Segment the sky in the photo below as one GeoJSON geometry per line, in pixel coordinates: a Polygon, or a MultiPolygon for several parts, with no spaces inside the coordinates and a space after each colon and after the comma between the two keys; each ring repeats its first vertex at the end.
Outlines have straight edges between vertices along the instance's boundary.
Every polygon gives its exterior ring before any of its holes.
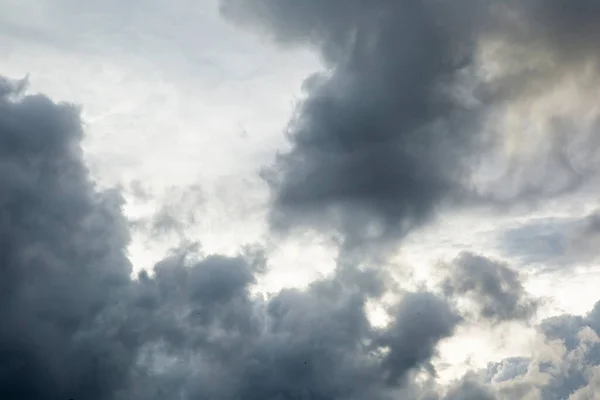
{"type": "Polygon", "coordinates": [[[0,399],[355,400],[600,400],[600,298],[598,176],[600,157],[600,108],[596,105],[600,76],[600,3],[584,0],[455,0],[199,0],[147,1],[0,0],[0,316],[0,399]]]}

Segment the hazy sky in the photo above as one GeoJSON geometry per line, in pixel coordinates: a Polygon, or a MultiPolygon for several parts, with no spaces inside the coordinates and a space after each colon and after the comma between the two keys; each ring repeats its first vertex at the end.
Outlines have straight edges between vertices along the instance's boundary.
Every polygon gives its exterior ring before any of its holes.
{"type": "Polygon", "coordinates": [[[556,0],[421,0],[128,0],[122,1],[0,0],[0,316],[0,398],[5,399],[359,400],[600,399],[600,270],[597,266],[600,224],[597,200],[600,157],[600,110],[596,104],[600,79],[600,2],[556,0]]]}

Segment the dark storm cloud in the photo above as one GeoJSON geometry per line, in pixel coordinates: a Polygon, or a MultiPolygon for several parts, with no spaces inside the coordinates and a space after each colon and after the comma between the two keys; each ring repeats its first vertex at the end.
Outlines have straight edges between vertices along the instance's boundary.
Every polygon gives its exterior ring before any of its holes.
{"type": "Polygon", "coordinates": [[[111,324],[100,322],[105,311],[128,283],[130,266],[124,254],[128,238],[127,228],[119,210],[121,199],[113,192],[96,192],[81,161],[80,143],[82,132],[78,113],[73,107],[54,103],[44,96],[18,96],[23,84],[0,79],[0,188],[0,315],[0,398],[11,399],[103,398],[119,389],[126,379],[133,355],[127,343],[113,333],[111,324]]]}
{"type": "Polygon", "coordinates": [[[514,30],[512,34],[523,39],[533,39],[540,40],[545,47],[561,57],[561,61],[566,63],[565,67],[569,67],[569,62],[578,62],[583,59],[587,61],[599,61],[600,52],[595,44],[600,35],[600,4],[593,0],[585,0],[577,2],[572,2],[565,0],[535,0],[525,3],[510,0],[506,3],[514,13],[515,19],[519,24],[521,30],[514,30]]]}
{"type": "MultiPolygon", "coordinates": [[[[403,300],[395,316],[395,326],[382,331],[371,328],[363,308],[368,297],[355,285],[348,286],[339,277],[314,283],[306,290],[284,290],[266,300],[252,299],[244,286],[239,286],[235,296],[223,297],[217,303],[212,296],[209,301],[193,296],[200,281],[190,282],[188,276],[205,267],[201,264],[185,268],[179,264],[163,270],[171,276],[182,275],[176,280],[157,275],[155,283],[149,281],[149,298],[155,298],[152,314],[169,320],[152,326],[167,326],[173,331],[163,337],[161,345],[150,350],[157,358],[177,359],[185,373],[173,395],[185,398],[234,398],[255,399],[288,398],[392,399],[395,394],[418,398],[420,388],[411,382],[414,373],[426,365],[434,354],[437,341],[451,334],[457,321],[447,304],[426,294],[414,294],[403,300]],[[168,282],[169,293],[161,294],[159,287],[168,282]],[[421,314],[415,314],[413,307],[421,310],[421,314]],[[183,312],[180,321],[175,314],[183,312]]],[[[153,373],[148,378],[148,383],[137,388],[164,387],[172,377],[164,373],[153,373]]],[[[203,284],[213,285],[210,274],[200,273],[207,280],[203,284]]]]}
{"type": "MultiPolygon", "coordinates": [[[[510,359],[500,375],[492,366],[483,379],[470,375],[446,390],[437,391],[433,364],[440,341],[451,336],[462,319],[445,300],[428,293],[407,293],[391,311],[389,326],[375,329],[367,319],[366,304],[386,292],[380,274],[342,268],[302,290],[288,289],[264,297],[252,294],[252,286],[266,265],[259,253],[230,257],[176,253],[156,265],[153,274],[144,273],[132,281],[126,251],[129,238],[118,192],[98,190],[90,181],[81,157],[82,124],[74,107],[53,102],[45,96],[20,96],[21,84],[0,80],[0,337],[0,399],[124,399],[340,399],[349,400],[522,398],[538,390],[543,399],[564,398],[579,390],[579,399],[592,389],[598,357],[599,306],[586,317],[566,316],[545,321],[539,330],[557,357],[532,357],[524,369],[522,359],[510,359]],[[422,371],[431,378],[424,383],[415,376],[422,371]]],[[[350,245],[402,235],[430,216],[442,199],[461,196],[468,173],[465,162],[481,144],[478,130],[484,116],[477,101],[470,103],[451,91],[449,84],[469,74],[480,23],[480,2],[394,1],[357,1],[229,0],[224,10],[232,19],[256,19],[282,42],[308,42],[320,51],[330,71],[307,81],[308,96],[290,125],[292,146],[266,174],[275,194],[273,222],[282,226],[297,222],[339,228],[350,245]]],[[[512,271],[497,263],[471,256],[450,280],[452,291],[479,299],[486,317],[505,319],[523,316],[524,291],[512,271]]],[[[574,28],[581,37],[580,50],[571,49],[573,63],[580,63],[593,48],[589,39],[596,31],[592,2],[586,2],[586,15],[564,3],[565,11],[553,11],[563,2],[539,2],[547,13],[506,1],[506,6],[520,11],[521,20],[530,21],[531,33],[516,29],[514,36],[529,44],[542,37],[555,54],[569,54],[560,33],[574,28]]],[[[483,94],[486,100],[507,99],[515,95],[503,86],[483,94]]],[[[500,24],[487,33],[514,40],[500,24]]]]}
{"type": "Polygon", "coordinates": [[[534,116],[550,123],[542,143],[531,156],[520,158],[513,154],[504,155],[505,175],[490,187],[479,187],[471,181],[471,173],[478,168],[477,158],[505,152],[504,147],[492,144],[520,143],[520,133],[496,125],[499,117],[538,101],[569,76],[579,75],[590,58],[596,60],[597,16],[595,3],[587,2],[580,7],[558,0],[525,2],[509,1],[327,1],[221,0],[221,13],[238,24],[258,28],[282,44],[306,44],[318,50],[328,71],[308,78],[305,83],[307,98],[301,102],[288,127],[292,148],[263,173],[273,192],[272,225],[278,228],[310,225],[340,231],[348,247],[399,237],[429,218],[443,201],[465,200],[509,206],[519,202],[535,202],[576,190],[595,173],[596,128],[585,129],[576,124],[578,117],[557,114],[534,116]],[[490,73],[480,54],[502,43],[495,60],[496,75],[490,73]],[[542,63],[543,56],[549,54],[550,62],[542,63]],[[571,131],[583,131],[577,136],[571,131]]]}
{"type": "Polygon", "coordinates": [[[478,308],[481,317],[495,321],[505,321],[515,319],[522,319],[527,320],[533,316],[537,309],[539,303],[530,297],[523,286],[518,272],[508,267],[505,263],[468,252],[464,252],[457,257],[451,265],[447,266],[450,271],[450,275],[443,283],[444,292],[451,297],[472,299],[478,308]]]}
{"type": "Polygon", "coordinates": [[[249,248],[238,257],[202,256],[178,250],[155,266],[153,274],[141,273],[136,281],[130,278],[131,267],[125,253],[129,238],[118,192],[99,192],[90,181],[81,157],[82,126],[76,109],[66,104],[57,104],[42,95],[18,95],[18,85],[1,80],[0,121],[0,307],[0,398],[7,399],[207,399],[367,399],[420,398],[423,387],[413,378],[422,370],[434,377],[432,362],[439,341],[452,335],[460,319],[447,302],[428,293],[406,294],[391,313],[391,324],[385,328],[374,328],[369,322],[365,309],[368,299],[378,299],[387,289],[378,271],[362,271],[342,266],[330,277],[316,282],[303,290],[284,290],[266,297],[251,295],[251,287],[266,267],[263,253],[249,248]]]}
{"type": "Polygon", "coordinates": [[[600,212],[596,210],[590,214],[574,222],[572,228],[566,231],[567,257],[574,261],[578,261],[584,263],[597,260],[598,256],[598,250],[600,243],[600,212]]]}
{"type": "Polygon", "coordinates": [[[400,305],[394,322],[378,341],[389,347],[389,352],[384,361],[385,365],[389,367],[389,381],[395,382],[404,377],[404,374],[417,366],[422,365],[430,371],[435,371],[429,361],[435,354],[435,346],[441,339],[451,336],[455,326],[460,322],[460,317],[442,300],[429,293],[417,293],[406,296],[400,305]]]}
{"type": "Polygon", "coordinates": [[[467,18],[462,25],[450,25],[457,15],[455,8],[431,2],[349,1],[233,1],[221,1],[224,14],[243,24],[250,20],[271,30],[276,39],[284,43],[307,42],[318,49],[331,71],[312,77],[306,81],[308,97],[300,106],[290,125],[291,151],[281,155],[265,175],[275,194],[275,207],[271,217],[277,227],[287,227],[290,223],[328,225],[341,229],[348,240],[366,240],[370,234],[365,232],[373,227],[372,238],[381,240],[392,234],[403,234],[429,216],[440,199],[455,193],[464,172],[462,158],[477,147],[478,137],[473,134],[475,119],[465,120],[472,111],[453,97],[446,86],[467,63],[470,54],[464,51],[469,45],[467,18]]]}
{"type": "Polygon", "coordinates": [[[141,352],[150,372],[133,386],[134,398],[144,398],[161,393],[183,398],[265,399],[274,398],[290,398],[391,399],[396,394],[418,398],[421,389],[411,382],[412,374],[427,365],[439,340],[450,335],[457,320],[446,304],[430,295],[415,294],[403,300],[396,314],[394,327],[382,331],[373,329],[367,319],[364,307],[368,297],[357,282],[344,282],[345,278],[338,276],[312,284],[307,290],[284,290],[267,299],[251,298],[247,287],[253,280],[252,272],[242,260],[210,259],[189,265],[176,258],[158,267],[155,278],[142,277],[133,301],[142,311],[135,324],[143,336],[141,352]],[[422,311],[417,315],[412,307],[422,311]]]}

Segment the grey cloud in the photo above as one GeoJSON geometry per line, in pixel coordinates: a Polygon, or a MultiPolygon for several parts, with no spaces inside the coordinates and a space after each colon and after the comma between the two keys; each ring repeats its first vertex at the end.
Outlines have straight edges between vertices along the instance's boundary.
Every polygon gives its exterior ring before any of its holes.
{"type": "Polygon", "coordinates": [[[563,219],[545,218],[530,221],[500,232],[498,240],[501,252],[508,258],[518,260],[524,264],[530,264],[551,266],[554,265],[556,260],[562,258],[566,251],[565,237],[564,233],[570,221],[566,221],[563,219]]]}
{"type": "Polygon", "coordinates": [[[266,299],[249,295],[248,287],[253,281],[252,270],[241,260],[211,258],[191,263],[175,258],[158,266],[154,278],[142,276],[132,301],[140,310],[140,318],[132,321],[143,336],[143,351],[147,360],[158,359],[177,360],[181,367],[170,367],[168,372],[151,371],[144,380],[133,387],[143,399],[151,393],[170,390],[170,395],[186,398],[242,398],[246,399],[289,398],[391,399],[402,394],[416,399],[422,389],[410,380],[413,374],[423,368],[427,368],[438,341],[450,335],[458,321],[446,303],[430,294],[413,294],[403,299],[394,315],[395,325],[383,330],[375,329],[370,325],[364,310],[366,299],[379,293],[362,289],[362,281],[372,280],[373,276],[360,275],[359,281],[335,274],[332,278],[315,282],[306,290],[283,290],[266,299]],[[176,384],[170,385],[171,379],[176,379],[176,384]]]}
{"type": "MultiPolygon", "coordinates": [[[[130,366],[134,361],[134,354],[126,342],[114,332],[110,321],[102,322],[104,315],[120,297],[120,293],[129,285],[130,266],[124,253],[128,238],[127,225],[120,212],[121,199],[115,192],[97,192],[89,180],[81,158],[80,142],[82,134],[78,113],[72,106],[54,103],[42,95],[22,97],[16,92],[3,89],[0,99],[0,255],[0,315],[0,398],[35,399],[80,398],[101,399],[115,392],[125,384],[130,366]]],[[[19,85],[2,79],[1,87],[18,89],[19,85]]]]}
{"type": "Polygon", "coordinates": [[[568,400],[580,400],[593,399],[597,397],[600,392],[600,367],[596,366],[587,370],[587,376],[588,384],[572,393],[568,400]]]}
{"type": "MultiPolygon", "coordinates": [[[[218,296],[205,299],[193,296],[198,288],[213,284],[213,277],[204,272],[208,260],[187,267],[181,263],[159,270],[155,279],[143,278],[145,304],[153,298],[151,312],[144,313],[145,332],[152,332],[155,327],[169,327],[166,332],[159,331],[145,338],[145,343],[154,358],[170,358],[183,364],[179,385],[172,395],[187,398],[242,398],[246,399],[289,398],[391,399],[400,396],[404,398],[417,398],[421,390],[411,379],[414,373],[427,366],[439,340],[450,335],[457,321],[445,303],[429,294],[408,295],[399,305],[394,325],[384,331],[373,329],[368,321],[364,307],[368,297],[355,285],[349,286],[336,276],[331,279],[316,282],[305,290],[284,290],[267,299],[251,298],[244,284],[233,285],[237,290],[228,290],[230,297],[218,296]],[[190,279],[195,274],[207,280],[190,279]]],[[[148,383],[136,385],[135,389],[167,387],[172,376],[163,372],[148,375],[148,383]]],[[[232,278],[237,268],[225,275],[232,278]]],[[[232,268],[235,264],[229,263],[220,267],[232,268]]]]}
{"type": "Polygon", "coordinates": [[[600,213],[596,211],[575,222],[573,227],[566,232],[567,252],[567,257],[580,262],[587,262],[596,260],[598,256],[598,246],[600,243],[600,213]]]}
{"type": "Polygon", "coordinates": [[[552,217],[541,219],[533,219],[500,233],[498,239],[501,251],[508,257],[512,259],[518,259],[521,263],[549,270],[563,269],[577,265],[588,265],[597,259],[597,246],[600,241],[600,220],[597,210],[587,215],[568,217],[552,217]]]}
{"type": "Polygon", "coordinates": [[[598,313],[600,303],[597,303],[592,311],[585,316],[563,315],[542,321],[538,328],[542,340],[532,352],[533,357],[515,357],[489,364],[486,370],[472,373],[472,379],[482,388],[501,400],[519,398],[536,400],[593,399],[597,388],[597,371],[600,364],[600,349],[598,313]]]}
{"type": "Polygon", "coordinates": [[[491,196],[506,206],[518,201],[528,203],[534,208],[542,205],[546,198],[566,195],[598,181],[598,124],[600,114],[590,106],[594,101],[594,89],[600,82],[598,71],[600,55],[595,45],[598,37],[598,6],[594,1],[572,2],[561,0],[538,0],[523,2],[510,0],[489,2],[498,16],[482,39],[493,59],[492,74],[484,88],[496,110],[501,113],[508,110],[520,120],[512,126],[493,127],[501,133],[513,136],[508,143],[517,150],[507,156],[505,177],[491,183],[491,196]],[[538,106],[553,97],[562,99],[563,103],[555,102],[556,106],[545,110],[538,106]],[[523,157],[522,148],[527,155],[523,157]]]}
{"type": "Polygon", "coordinates": [[[91,184],[81,156],[80,141],[84,137],[76,108],[65,104],[56,104],[42,95],[28,96],[15,94],[15,85],[3,80],[4,96],[0,100],[0,252],[0,398],[13,399],[89,399],[116,400],[177,398],[182,399],[283,399],[302,398],[359,400],[366,399],[420,398],[425,386],[414,379],[421,370],[436,375],[431,363],[439,341],[451,335],[460,320],[447,302],[428,293],[406,294],[391,314],[392,322],[386,329],[371,326],[365,310],[368,299],[376,299],[386,291],[381,273],[340,267],[333,276],[316,281],[304,290],[284,290],[266,297],[252,294],[252,286],[265,267],[264,255],[258,249],[244,249],[239,257],[201,256],[185,250],[177,251],[156,265],[152,273],[143,272],[134,280],[125,250],[129,240],[127,223],[121,212],[122,199],[116,191],[101,192],[91,184]]]}
{"type": "Polygon", "coordinates": [[[449,391],[444,398],[444,400],[494,400],[497,398],[491,392],[482,385],[477,382],[467,378],[463,380],[449,391]]]}
{"type": "Polygon", "coordinates": [[[275,205],[272,215],[274,225],[283,229],[293,223],[301,225],[313,224],[340,229],[349,243],[355,245],[370,239],[384,240],[391,235],[401,235],[428,218],[441,199],[460,190],[460,182],[465,172],[462,160],[479,145],[471,110],[453,99],[446,86],[468,63],[469,37],[461,34],[468,30],[468,23],[450,26],[449,21],[458,15],[455,8],[432,2],[371,2],[349,1],[308,2],[238,1],[222,1],[222,13],[239,22],[267,27],[282,43],[307,42],[317,47],[331,70],[319,77],[309,77],[308,98],[301,104],[289,127],[292,150],[279,156],[277,162],[264,173],[273,190],[275,205]]]}
{"type": "Polygon", "coordinates": [[[503,382],[525,374],[531,361],[527,358],[521,357],[512,357],[497,363],[492,363],[488,366],[487,371],[486,381],[497,383],[503,382]]]}
{"type": "MultiPolygon", "coordinates": [[[[129,234],[120,209],[122,200],[117,192],[99,192],[90,182],[81,157],[82,128],[75,108],[56,104],[43,96],[18,96],[15,84],[1,83],[0,90],[0,314],[0,397],[26,399],[205,399],[416,399],[437,390],[434,383],[417,384],[416,372],[424,371],[435,377],[432,361],[439,341],[451,335],[460,319],[445,301],[425,292],[406,295],[391,315],[392,323],[385,328],[372,328],[364,311],[367,301],[380,295],[384,286],[376,276],[339,270],[330,278],[317,281],[304,290],[285,290],[264,298],[250,291],[263,262],[245,254],[238,257],[173,255],[157,265],[153,274],[142,274],[132,281],[125,251],[129,234]]],[[[330,70],[315,80],[290,127],[293,147],[266,174],[275,195],[274,224],[308,223],[341,229],[349,246],[400,236],[429,218],[441,201],[466,191],[469,172],[465,161],[481,146],[480,124],[485,115],[478,103],[456,98],[449,88],[461,75],[470,78],[475,29],[462,15],[479,15],[473,3],[354,1],[307,2],[262,0],[254,2],[229,1],[228,15],[239,20],[255,16],[284,42],[308,41],[320,51],[330,70]]],[[[544,322],[539,331],[562,352],[559,357],[531,359],[525,373],[521,359],[498,378],[496,371],[486,374],[498,387],[469,378],[448,390],[447,398],[518,398],[537,390],[547,399],[584,395],[595,381],[593,367],[598,364],[597,309],[585,317],[568,316],[544,322]]],[[[456,287],[483,299],[487,314],[504,318],[518,313],[521,287],[500,265],[486,265],[478,272],[481,283],[456,287]],[[494,275],[500,280],[486,287],[494,275]]],[[[522,9],[524,16],[561,32],[553,18],[522,9]]],[[[514,96],[502,84],[483,100],[514,96]]],[[[586,36],[596,31],[592,23],[573,24],[586,36]]],[[[560,53],[561,41],[549,40],[547,44],[560,53]]],[[[533,37],[545,37],[533,23],[533,37]]],[[[469,280],[458,274],[457,283],[469,280]]]]}
{"type": "Polygon", "coordinates": [[[497,400],[497,398],[493,392],[481,381],[480,377],[473,373],[469,373],[443,390],[431,391],[424,395],[420,400],[497,400]]]}
{"type": "Polygon", "coordinates": [[[433,366],[428,362],[435,354],[436,345],[441,339],[451,336],[454,329],[461,319],[444,301],[429,293],[414,293],[404,298],[397,311],[395,321],[382,336],[378,342],[389,347],[389,352],[384,361],[389,368],[389,380],[396,383],[404,374],[419,365],[424,365],[428,370],[433,372],[433,366]]]}
{"type": "Polygon", "coordinates": [[[457,257],[452,264],[448,266],[450,275],[443,283],[444,292],[451,297],[462,298],[466,297],[472,299],[477,306],[482,317],[495,321],[504,321],[514,319],[523,319],[527,320],[533,316],[537,309],[538,302],[529,296],[522,284],[518,272],[508,267],[505,263],[468,252],[464,252],[457,257]]]}
{"type": "Polygon", "coordinates": [[[535,0],[524,4],[514,1],[507,2],[515,13],[521,29],[516,29],[511,32],[515,37],[521,40],[540,40],[545,47],[561,58],[560,60],[568,65],[572,62],[587,61],[598,61],[599,54],[595,42],[600,33],[598,25],[600,10],[599,4],[592,0],[586,0],[575,3],[564,0],[535,0]]]}
{"type": "Polygon", "coordinates": [[[504,144],[512,145],[522,136],[508,137],[516,128],[499,126],[500,116],[539,101],[568,76],[579,74],[594,50],[596,18],[590,1],[580,8],[557,0],[491,2],[463,1],[449,3],[434,1],[322,1],[221,0],[221,12],[236,23],[266,32],[282,45],[306,44],[316,49],[324,60],[328,72],[306,79],[307,98],[300,104],[288,127],[291,148],[263,173],[273,192],[272,225],[277,228],[308,226],[340,231],[348,248],[400,237],[432,216],[438,207],[446,202],[462,201],[507,206],[524,202],[537,204],[545,199],[577,190],[596,173],[597,123],[588,129],[577,124],[577,116],[554,113],[541,116],[549,127],[542,141],[529,156],[506,153],[504,144]],[[482,168],[479,162],[500,154],[506,170],[490,187],[478,183],[472,173],[482,168]],[[497,74],[488,73],[480,54],[500,42],[506,51],[496,61],[497,74]],[[577,37],[580,51],[573,50],[565,37],[577,37]],[[552,62],[539,61],[548,52],[552,62]]]}

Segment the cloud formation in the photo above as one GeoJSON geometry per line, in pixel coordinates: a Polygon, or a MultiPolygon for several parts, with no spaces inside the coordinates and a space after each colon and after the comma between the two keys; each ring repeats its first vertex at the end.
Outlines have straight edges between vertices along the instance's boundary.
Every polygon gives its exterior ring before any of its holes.
{"type": "MultiPolygon", "coordinates": [[[[280,156],[275,165],[266,171],[265,175],[275,194],[275,207],[272,214],[274,226],[287,227],[291,224],[313,224],[340,229],[347,240],[356,245],[370,239],[383,240],[389,235],[402,235],[428,217],[441,198],[455,192],[465,171],[461,161],[478,143],[473,127],[462,123],[471,110],[453,99],[447,88],[451,79],[466,66],[470,54],[461,48],[470,44],[464,35],[450,30],[463,28],[439,19],[430,2],[368,2],[354,1],[305,2],[237,1],[222,1],[223,14],[241,23],[254,23],[270,30],[278,41],[307,43],[315,46],[327,64],[329,71],[310,77],[305,84],[308,96],[300,106],[289,127],[293,150],[280,156]]],[[[441,7],[455,17],[455,9],[441,7]]]]}
{"type": "Polygon", "coordinates": [[[442,286],[444,291],[447,296],[463,299],[467,298],[471,300],[479,310],[480,316],[495,322],[521,319],[528,320],[534,315],[538,306],[538,302],[530,297],[523,286],[519,274],[504,263],[475,254],[467,252],[463,252],[447,267],[450,271],[449,277],[445,279],[442,286]]]}
{"type": "Polygon", "coordinates": [[[0,398],[39,399],[202,399],[206,398],[233,399],[318,398],[363,399],[418,398],[424,388],[413,379],[421,370],[434,375],[432,362],[439,341],[452,335],[460,318],[446,301],[429,293],[406,294],[391,313],[392,324],[382,329],[372,326],[366,314],[366,301],[380,297],[387,289],[378,272],[340,268],[333,276],[313,283],[305,290],[283,290],[267,298],[251,294],[252,285],[265,268],[265,258],[258,252],[246,252],[237,257],[176,252],[156,265],[152,274],[143,271],[136,280],[130,278],[131,268],[125,252],[128,239],[127,223],[121,212],[122,200],[116,191],[100,192],[90,180],[81,157],[82,128],[77,109],[67,104],[56,104],[45,96],[18,94],[19,85],[3,79],[0,106],[0,177],[3,188],[0,205],[0,245],[2,260],[0,272],[0,398]]]}
{"type": "MultiPolygon", "coordinates": [[[[366,312],[368,301],[380,299],[389,290],[380,272],[344,266],[302,290],[288,289],[264,296],[252,293],[253,284],[267,266],[263,256],[242,251],[238,257],[193,254],[181,249],[132,280],[126,249],[130,237],[119,192],[97,190],[84,166],[80,144],[84,134],[78,112],[72,105],[57,104],[42,95],[24,95],[24,84],[0,79],[0,378],[0,398],[121,400],[130,399],[405,399],[592,399],[598,386],[600,304],[586,316],[565,315],[543,321],[539,327],[540,340],[531,357],[513,358],[490,364],[486,371],[473,371],[446,388],[438,384],[434,365],[439,342],[452,336],[465,319],[452,304],[452,297],[470,297],[481,305],[481,315],[498,322],[528,318],[535,308],[514,271],[499,262],[469,253],[458,258],[446,285],[448,299],[427,292],[403,293],[388,311],[389,325],[373,327],[366,312]]],[[[273,224],[279,228],[304,224],[338,230],[349,248],[400,237],[429,218],[443,201],[472,195],[470,162],[488,142],[482,122],[489,122],[490,104],[510,109],[546,91],[549,78],[564,78],[597,61],[593,38],[598,35],[596,6],[587,1],[578,9],[562,1],[506,2],[494,4],[506,11],[493,18],[486,2],[378,1],[223,0],[223,10],[231,19],[264,27],[282,43],[310,43],[322,56],[329,70],[306,81],[308,95],[290,126],[292,148],[264,173],[274,192],[273,224]],[[488,81],[478,76],[478,56],[495,41],[503,42],[513,57],[520,49],[540,51],[514,72],[511,56],[501,60],[498,74],[488,81]],[[458,93],[469,82],[477,83],[472,91],[458,93]],[[570,47],[569,34],[579,45],[570,47]]],[[[518,184],[517,195],[553,195],[580,185],[579,179],[567,174],[564,185],[550,186],[538,180],[518,184]]],[[[562,171],[563,147],[551,137],[546,156],[562,171]]],[[[179,228],[178,214],[167,208],[157,226],[167,229],[179,228]]],[[[581,141],[593,150],[593,128],[581,141]]],[[[584,167],[593,165],[592,150],[582,158],[584,167]]],[[[594,217],[587,227],[598,230],[594,217]]]]}
{"type": "Polygon", "coordinates": [[[599,315],[600,303],[597,303],[591,312],[584,316],[564,315],[544,320],[539,327],[540,339],[532,350],[532,356],[511,358],[497,363],[490,363],[486,371],[482,371],[477,375],[473,375],[480,386],[495,393],[496,399],[509,399],[516,398],[550,400],[566,399],[570,400],[595,399],[597,395],[598,374],[598,365],[600,365],[599,315]]]}
{"type": "MultiPolygon", "coordinates": [[[[507,2],[460,1],[451,3],[436,1],[317,1],[221,0],[221,12],[236,23],[263,31],[283,45],[303,44],[314,47],[322,57],[328,71],[309,77],[305,83],[307,94],[289,125],[290,150],[279,155],[276,162],[264,172],[273,192],[272,225],[277,228],[308,226],[340,232],[348,248],[398,238],[424,222],[445,202],[467,201],[508,206],[520,201],[539,201],[575,190],[595,174],[597,163],[597,112],[579,115],[587,107],[550,107],[556,99],[576,95],[569,88],[583,89],[598,77],[592,69],[598,58],[592,45],[597,31],[592,5],[570,6],[561,1],[507,2]],[[579,44],[571,47],[565,37],[570,37],[579,44]]],[[[582,91],[583,95],[573,98],[573,105],[584,102],[589,91],[582,91]]]]}
{"type": "MultiPolygon", "coordinates": [[[[304,290],[286,289],[266,297],[252,294],[252,285],[265,268],[265,258],[258,252],[246,252],[237,257],[176,252],[156,265],[152,274],[142,272],[137,279],[130,279],[131,267],[124,252],[128,242],[127,225],[120,208],[122,201],[116,191],[101,192],[91,183],[81,158],[82,129],[75,107],[54,103],[46,97],[18,94],[19,86],[4,79],[0,111],[1,171],[2,187],[0,243],[2,258],[0,304],[3,318],[0,324],[0,396],[4,398],[39,399],[73,398],[106,399],[218,398],[223,399],[319,398],[354,399],[487,399],[498,390],[482,378],[469,377],[447,389],[436,384],[434,362],[439,342],[451,336],[463,319],[448,301],[427,292],[407,293],[389,311],[390,323],[382,328],[370,324],[365,305],[387,292],[385,277],[375,270],[362,271],[342,266],[331,276],[315,282],[304,290]]],[[[548,338],[561,337],[571,353],[581,346],[578,329],[588,324],[593,330],[600,326],[593,312],[587,318],[565,317],[569,324],[548,322],[543,325],[548,338]]],[[[584,397],[588,382],[594,382],[592,370],[583,369],[571,378],[556,383],[563,390],[578,390],[584,397]]],[[[477,286],[476,295],[501,304],[510,291],[520,297],[520,285],[508,274],[509,289],[486,291],[477,286]]],[[[502,272],[504,267],[485,259],[470,256],[484,264],[481,282],[486,282],[489,270],[502,272]]],[[[523,369],[513,368],[515,376],[505,373],[505,380],[516,380],[523,369]]],[[[465,277],[461,268],[455,281],[462,282],[465,277]]],[[[488,375],[499,376],[498,367],[488,375]]]]}
{"type": "Polygon", "coordinates": [[[502,251],[514,258],[518,258],[523,265],[529,265],[548,270],[567,270],[575,266],[592,266],[598,257],[597,250],[600,239],[600,216],[596,210],[582,216],[568,217],[563,216],[529,220],[508,229],[499,234],[499,243],[502,251]]]}
{"type": "Polygon", "coordinates": [[[0,234],[1,274],[0,312],[3,316],[0,326],[0,397],[29,399],[84,398],[104,398],[123,385],[134,356],[124,337],[119,337],[106,313],[113,308],[122,290],[128,286],[130,266],[124,252],[128,239],[127,225],[120,212],[120,198],[115,192],[95,192],[81,159],[82,128],[76,109],[72,106],[54,103],[44,96],[21,96],[23,85],[2,79],[0,86],[0,184],[3,189],[0,195],[0,234]]]}

